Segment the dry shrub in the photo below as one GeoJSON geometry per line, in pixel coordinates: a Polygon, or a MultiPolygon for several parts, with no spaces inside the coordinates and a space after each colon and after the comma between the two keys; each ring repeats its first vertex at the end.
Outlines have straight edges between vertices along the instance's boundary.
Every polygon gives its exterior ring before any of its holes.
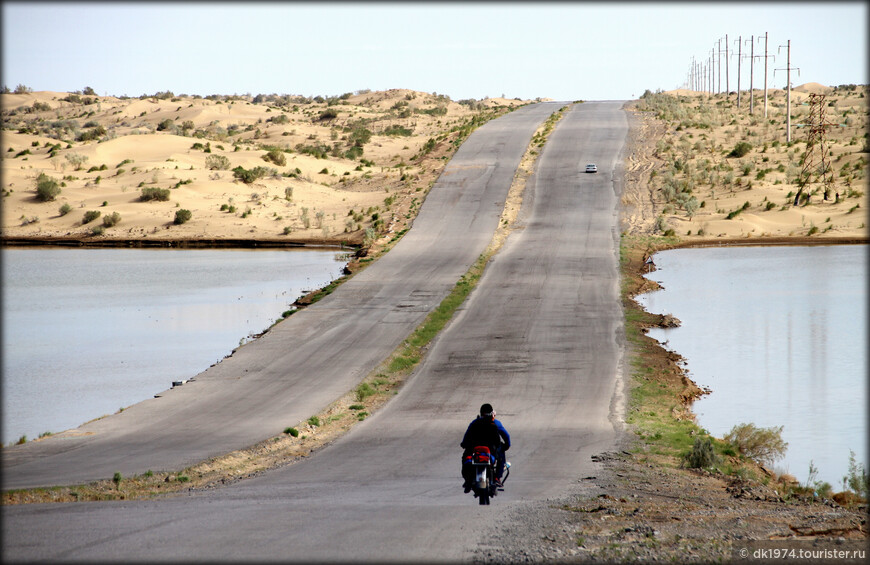
{"type": "Polygon", "coordinates": [[[734,426],[723,439],[735,446],[740,453],[757,461],[770,463],[783,457],[787,449],[788,444],[781,437],[783,427],[759,428],[751,423],[744,423],[734,426]]]}

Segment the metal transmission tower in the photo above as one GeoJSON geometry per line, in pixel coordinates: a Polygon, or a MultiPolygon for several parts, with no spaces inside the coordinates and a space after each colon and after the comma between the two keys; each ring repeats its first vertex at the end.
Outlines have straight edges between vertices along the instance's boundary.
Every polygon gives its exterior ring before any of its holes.
{"type": "MultiPolygon", "coordinates": [[[[773,74],[775,75],[776,70],[786,70],[787,74],[786,95],[787,100],[786,119],[786,126],[787,134],[786,139],[787,143],[791,143],[791,114],[790,110],[791,106],[790,101],[791,84],[790,75],[791,70],[797,70],[800,75],[800,68],[792,68],[790,65],[790,39],[787,42],[787,65],[785,69],[775,69],[773,74]]],[[[778,51],[782,47],[782,45],[778,47],[778,51]]]]}
{"type": "MultiPolygon", "coordinates": [[[[825,102],[826,96],[821,94],[809,94],[810,112],[805,126],[807,130],[807,147],[801,161],[802,168],[798,181],[799,189],[794,200],[794,206],[798,205],[804,190],[811,181],[813,174],[823,184],[823,199],[827,202],[834,181],[832,169],[829,160],[829,154],[825,136],[827,128],[835,124],[830,123],[825,120],[825,102]]],[[[806,199],[809,201],[809,194],[806,199]]]]}

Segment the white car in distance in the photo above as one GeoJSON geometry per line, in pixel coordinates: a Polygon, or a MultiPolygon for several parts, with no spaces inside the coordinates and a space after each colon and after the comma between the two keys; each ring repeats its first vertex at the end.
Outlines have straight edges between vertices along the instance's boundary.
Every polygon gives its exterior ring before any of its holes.
{"type": "Polygon", "coordinates": [[[585,172],[588,173],[597,173],[598,170],[596,165],[594,164],[587,164],[586,167],[585,172]]]}

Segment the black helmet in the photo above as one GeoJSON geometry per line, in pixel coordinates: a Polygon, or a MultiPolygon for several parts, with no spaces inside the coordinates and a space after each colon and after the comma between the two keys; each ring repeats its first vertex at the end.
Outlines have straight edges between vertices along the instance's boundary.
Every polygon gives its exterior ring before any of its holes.
{"type": "Polygon", "coordinates": [[[480,411],[480,416],[485,417],[493,417],[494,411],[492,405],[488,403],[486,403],[481,406],[480,411]]]}

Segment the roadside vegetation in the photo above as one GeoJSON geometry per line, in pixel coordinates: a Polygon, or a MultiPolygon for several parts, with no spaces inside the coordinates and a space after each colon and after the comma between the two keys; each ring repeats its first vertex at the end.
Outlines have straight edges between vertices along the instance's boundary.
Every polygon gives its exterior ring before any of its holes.
{"type": "Polygon", "coordinates": [[[865,218],[852,214],[857,209],[866,209],[867,171],[870,148],[867,131],[867,86],[843,85],[825,91],[825,119],[831,124],[825,134],[828,169],[819,167],[821,148],[818,144],[808,144],[809,122],[808,90],[793,90],[791,105],[791,141],[787,136],[785,91],[770,90],[766,118],[761,93],[756,91],[753,113],[746,92],[739,107],[735,95],[718,94],[646,92],[634,106],[640,114],[656,119],[662,128],[655,139],[654,166],[645,173],[656,214],[653,228],[655,234],[697,238],[820,235],[836,236],[839,231],[866,229],[865,218]],[[799,228],[792,227],[795,214],[805,218],[799,228]],[[815,228],[811,225],[813,217],[818,218],[815,228]],[[831,180],[828,187],[823,181],[826,176],[831,180]]]}
{"type": "Polygon", "coordinates": [[[785,455],[788,446],[781,438],[782,428],[760,428],[751,423],[738,423],[722,438],[715,438],[697,424],[691,410],[692,402],[706,393],[688,378],[680,364],[682,360],[678,354],[666,350],[655,340],[645,334],[650,327],[665,327],[673,322],[662,315],[647,313],[633,298],[654,289],[656,283],[642,276],[647,270],[646,260],[658,251],[679,246],[681,241],[675,237],[649,236],[632,236],[624,234],[621,238],[620,259],[622,278],[621,290],[630,370],[629,401],[625,419],[637,438],[634,451],[637,461],[674,468],[698,469],[721,476],[771,487],[784,502],[833,500],[843,505],[852,507],[866,503],[868,492],[868,476],[865,466],[851,458],[848,474],[842,479],[842,490],[835,492],[835,486],[819,480],[811,462],[808,481],[802,485],[791,475],[777,473],[770,469],[773,463],[785,455]]]}

